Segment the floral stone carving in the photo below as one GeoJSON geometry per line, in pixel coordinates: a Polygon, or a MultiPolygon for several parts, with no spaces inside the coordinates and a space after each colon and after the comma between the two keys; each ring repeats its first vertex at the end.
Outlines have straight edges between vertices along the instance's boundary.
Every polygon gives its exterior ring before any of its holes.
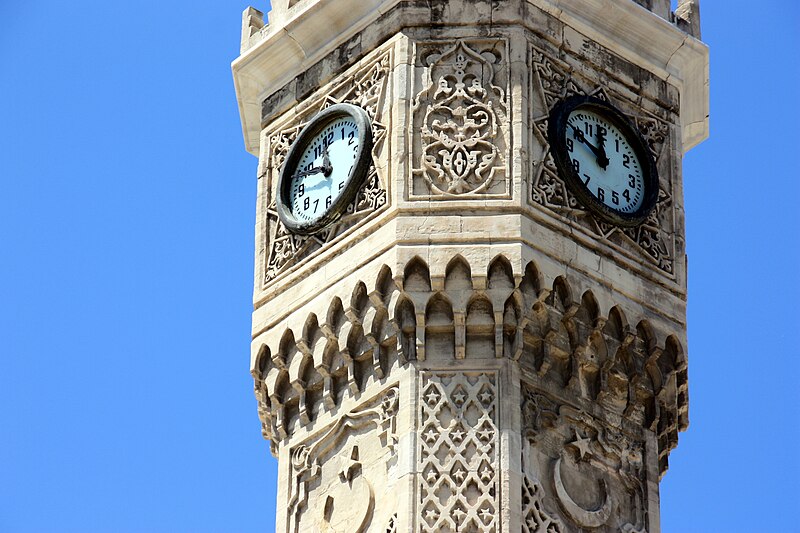
{"type": "MultiPolygon", "coordinates": [[[[532,117],[533,135],[544,149],[540,157],[534,160],[531,189],[531,200],[579,225],[593,237],[604,241],[614,247],[656,266],[667,275],[674,275],[675,245],[672,230],[674,217],[668,179],[662,176],[658,200],[655,208],[644,223],[634,228],[623,228],[604,222],[582,206],[571,193],[559,175],[549,147],[547,135],[549,110],[561,99],[578,94],[589,94],[615,104],[603,88],[580,80],[569,67],[535,47],[531,47],[532,64],[531,85],[543,106],[530,106],[540,114],[532,117]]],[[[645,139],[657,164],[661,158],[669,136],[669,125],[662,120],[643,111],[633,119],[645,139]]]]}
{"type": "Polygon", "coordinates": [[[420,436],[419,492],[420,506],[419,527],[422,532],[462,531],[495,532],[499,529],[499,497],[497,407],[497,377],[495,373],[483,372],[436,372],[426,371],[421,373],[419,426],[420,436]]]}
{"type": "MultiPolygon", "coordinates": [[[[341,219],[324,231],[306,236],[293,234],[287,230],[278,217],[276,205],[276,194],[272,193],[270,202],[267,208],[268,236],[268,252],[264,277],[264,282],[270,282],[293,265],[310,256],[334,240],[355,224],[387,205],[386,176],[382,176],[382,170],[373,163],[362,188],[341,219]]],[[[392,68],[392,51],[384,52],[376,59],[365,67],[346,77],[323,98],[319,107],[309,109],[297,123],[273,133],[269,138],[268,168],[272,171],[272,182],[274,187],[291,145],[310,118],[318,112],[336,103],[350,103],[363,108],[371,119],[373,135],[373,161],[382,153],[383,144],[386,134],[386,127],[379,118],[386,96],[387,81],[392,68]]]]}
{"type": "Polygon", "coordinates": [[[419,46],[419,55],[424,67],[424,89],[418,93],[413,102],[414,124],[412,131],[413,158],[414,162],[412,194],[441,196],[491,194],[505,194],[508,188],[506,182],[506,130],[508,126],[506,92],[499,84],[506,85],[507,74],[503,65],[506,52],[504,41],[471,42],[459,41],[443,43],[424,43],[419,46]]]}

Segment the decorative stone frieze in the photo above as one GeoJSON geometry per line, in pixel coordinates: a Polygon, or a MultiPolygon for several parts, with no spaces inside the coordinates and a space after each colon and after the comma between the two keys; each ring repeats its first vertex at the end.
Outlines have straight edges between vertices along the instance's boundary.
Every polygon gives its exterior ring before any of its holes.
{"type": "MultiPolygon", "coordinates": [[[[433,290],[427,264],[418,257],[407,263],[403,275],[395,278],[385,265],[369,291],[365,282],[358,282],[347,305],[336,297],[327,309],[309,315],[302,331],[284,330],[277,345],[261,345],[254,366],[255,389],[265,437],[279,443],[300,427],[309,425],[321,412],[335,410],[345,396],[358,395],[370,380],[383,379],[395,365],[405,365],[411,361],[443,362],[504,358],[515,362],[521,370],[560,394],[568,394],[585,410],[596,403],[615,424],[628,423],[652,432],[657,439],[659,472],[667,470],[669,451],[677,445],[677,431],[688,426],[687,364],[681,343],[673,332],[656,332],[646,318],[631,323],[619,306],[602,311],[590,289],[577,298],[566,277],[558,277],[546,286],[535,264],[530,262],[521,273],[515,273],[511,263],[501,255],[489,264],[483,288],[474,287],[470,265],[458,255],[449,262],[441,290],[433,290]]],[[[523,416],[531,418],[534,430],[556,416],[558,410],[554,406],[531,413],[524,409],[523,416]]]]}

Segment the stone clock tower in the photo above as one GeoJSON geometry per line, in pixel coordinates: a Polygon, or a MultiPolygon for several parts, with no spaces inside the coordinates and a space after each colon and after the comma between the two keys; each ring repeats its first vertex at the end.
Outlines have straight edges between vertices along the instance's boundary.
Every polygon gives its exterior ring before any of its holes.
{"type": "Polygon", "coordinates": [[[673,14],[669,0],[274,0],[267,19],[253,7],[244,12],[240,57],[232,65],[247,151],[258,156],[254,302],[251,365],[263,433],[279,462],[277,532],[659,532],[659,481],[667,470],[669,454],[688,425],[685,239],[681,158],[708,135],[708,50],[699,39],[699,0],[685,0],[673,14]],[[352,114],[330,115],[332,107],[352,114]]]}

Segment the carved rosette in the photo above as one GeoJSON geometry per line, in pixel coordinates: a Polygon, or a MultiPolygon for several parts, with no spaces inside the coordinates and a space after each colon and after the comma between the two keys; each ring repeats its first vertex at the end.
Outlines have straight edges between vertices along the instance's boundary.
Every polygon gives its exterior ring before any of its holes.
{"type": "Polygon", "coordinates": [[[387,390],[381,395],[342,417],[315,437],[291,448],[290,480],[287,518],[287,533],[299,533],[309,531],[324,531],[332,533],[363,533],[378,525],[397,521],[394,507],[384,508],[376,500],[376,490],[390,490],[395,480],[392,470],[396,462],[396,417],[398,405],[398,389],[394,387],[387,390]]]}
{"type": "Polygon", "coordinates": [[[412,130],[413,163],[412,176],[412,195],[455,196],[467,197],[488,194],[507,194],[507,130],[508,125],[506,96],[507,74],[505,41],[458,41],[419,43],[418,56],[424,71],[424,87],[415,97],[413,103],[414,126],[412,130]]]}
{"type": "MultiPolygon", "coordinates": [[[[611,99],[603,88],[580,80],[572,68],[535,47],[531,47],[531,86],[541,106],[532,105],[535,114],[531,118],[533,136],[543,148],[541,156],[533,161],[531,196],[532,202],[560,215],[581,227],[591,236],[607,243],[616,249],[652,264],[669,276],[674,275],[675,244],[672,232],[674,225],[670,179],[662,175],[658,200],[655,208],[645,222],[635,228],[623,228],[607,223],[595,216],[578,202],[559,175],[549,145],[547,135],[549,110],[561,99],[578,94],[589,94],[619,106],[624,102],[620,99],[611,99]]],[[[665,152],[669,134],[669,123],[644,111],[637,111],[634,121],[647,142],[653,156],[658,164],[665,152]]]]}
{"type": "MultiPolygon", "coordinates": [[[[267,172],[272,171],[273,185],[277,183],[277,179],[291,144],[308,121],[318,112],[336,103],[350,103],[362,107],[372,120],[373,142],[372,154],[374,161],[381,155],[387,128],[380,117],[385,100],[388,80],[392,66],[392,51],[388,50],[351,75],[347,76],[323,97],[319,106],[311,108],[302,115],[297,123],[270,134],[267,172]]],[[[386,206],[388,202],[386,186],[388,177],[383,175],[381,169],[373,163],[362,188],[341,219],[324,231],[305,236],[293,234],[287,230],[278,217],[276,205],[276,194],[272,194],[267,210],[268,234],[268,252],[263,282],[268,283],[292,266],[309,257],[336,239],[352,226],[386,206]]]]}
{"type": "Polygon", "coordinates": [[[529,531],[549,531],[563,533],[588,529],[606,532],[646,533],[648,500],[645,461],[645,444],[640,432],[633,427],[623,430],[570,405],[549,398],[524,384],[523,389],[523,468],[525,479],[522,489],[523,507],[523,518],[529,531]]]}
{"type": "Polygon", "coordinates": [[[497,416],[497,376],[493,372],[437,372],[425,371],[421,373],[420,388],[419,439],[420,445],[419,484],[420,506],[419,527],[422,532],[457,531],[495,532],[499,530],[499,474],[497,416]]]}

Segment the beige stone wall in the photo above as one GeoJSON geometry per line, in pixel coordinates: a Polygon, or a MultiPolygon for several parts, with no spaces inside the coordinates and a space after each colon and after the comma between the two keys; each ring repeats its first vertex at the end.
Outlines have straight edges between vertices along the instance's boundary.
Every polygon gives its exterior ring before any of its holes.
{"type": "Polygon", "coordinates": [[[255,138],[259,157],[252,370],[264,434],[280,462],[277,531],[658,531],[658,485],[679,432],[688,426],[685,306],[686,285],[681,154],[704,136],[705,84],[691,77],[708,71],[706,47],[661,17],[627,0],[609,2],[618,16],[609,24],[604,2],[522,2],[360,2],[333,17],[332,1],[277,3],[267,26],[256,11],[245,11],[242,56],[233,65],[247,144],[255,138]],[[576,201],[556,172],[546,139],[547,113],[554,102],[569,94],[591,94],[610,101],[630,117],[646,138],[658,166],[661,194],[655,211],[642,226],[625,230],[600,221],[576,201]],[[274,207],[278,171],[295,136],[316,112],[336,102],[355,103],[368,111],[374,132],[373,164],[364,186],[346,215],[326,231],[306,238],[290,234],[281,224],[274,207]],[[466,125],[460,111],[468,106],[483,118],[466,125]],[[471,140],[467,158],[457,139],[466,132],[471,140]]]}

